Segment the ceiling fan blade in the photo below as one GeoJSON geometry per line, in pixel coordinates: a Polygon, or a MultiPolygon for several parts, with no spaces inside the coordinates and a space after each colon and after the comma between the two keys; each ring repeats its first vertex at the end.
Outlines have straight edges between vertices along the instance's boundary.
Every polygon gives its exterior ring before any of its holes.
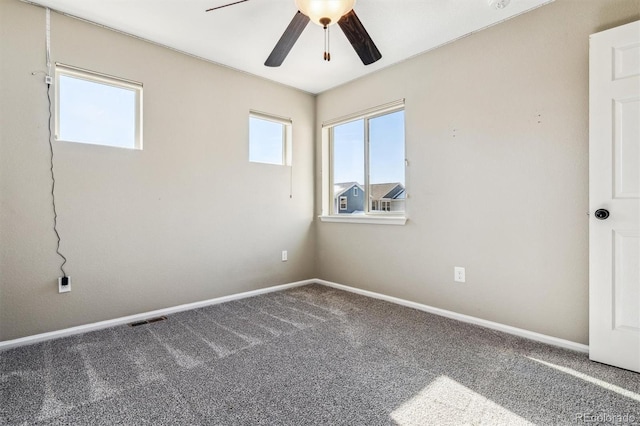
{"type": "Polygon", "coordinates": [[[371,64],[381,59],[382,55],[376,46],[357,16],[354,10],[352,10],[340,18],[338,24],[362,61],[366,65],[371,64]]]}
{"type": "Polygon", "coordinates": [[[249,0],[241,0],[215,7],[205,10],[205,12],[207,12],[223,8],[241,3],[248,1],[249,0]]]}
{"type": "Polygon", "coordinates": [[[265,62],[265,66],[274,67],[280,66],[307,25],[310,20],[307,16],[298,11],[288,26],[265,62]]]}

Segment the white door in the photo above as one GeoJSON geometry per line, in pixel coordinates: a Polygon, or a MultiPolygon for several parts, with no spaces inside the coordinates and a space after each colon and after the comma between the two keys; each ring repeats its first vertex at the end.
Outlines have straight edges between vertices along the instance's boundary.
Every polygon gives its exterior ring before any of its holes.
{"type": "Polygon", "coordinates": [[[640,372],[640,21],[632,23],[590,36],[590,143],[589,148],[590,228],[590,291],[589,352],[592,360],[640,372]]]}

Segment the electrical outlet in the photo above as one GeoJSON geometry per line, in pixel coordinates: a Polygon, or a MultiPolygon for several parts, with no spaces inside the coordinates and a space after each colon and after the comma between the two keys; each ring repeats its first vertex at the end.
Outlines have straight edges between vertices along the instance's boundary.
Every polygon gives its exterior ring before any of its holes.
{"type": "Polygon", "coordinates": [[[68,277],[59,277],[58,280],[58,289],[59,293],[63,293],[70,292],[71,290],[71,277],[67,276],[68,277]]]}
{"type": "Polygon", "coordinates": [[[454,281],[459,282],[465,282],[465,268],[463,267],[454,267],[454,281]]]}
{"type": "Polygon", "coordinates": [[[288,252],[285,250],[283,250],[282,253],[282,261],[285,262],[288,260],[288,252]]]}

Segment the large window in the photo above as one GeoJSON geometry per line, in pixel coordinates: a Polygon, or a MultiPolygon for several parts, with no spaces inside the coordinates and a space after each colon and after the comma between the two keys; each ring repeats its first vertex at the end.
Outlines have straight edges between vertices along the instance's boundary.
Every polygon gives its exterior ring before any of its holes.
{"type": "Polygon", "coordinates": [[[351,216],[404,216],[405,206],[405,156],[404,103],[398,102],[393,104],[358,115],[339,120],[334,123],[325,124],[329,140],[329,165],[330,173],[329,191],[331,200],[328,204],[330,215],[351,216]],[[364,190],[364,197],[357,197],[358,189],[364,190]]]}
{"type": "Polygon", "coordinates": [[[280,165],[290,165],[291,157],[291,120],[256,112],[251,112],[249,118],[249,161],[253,162],[280,165]]]}
{"type": "Polygon", "coordinates": [[[135,149],[142,149],[142,84],[59,64],[56,64],[56,140],[135,149]]]}

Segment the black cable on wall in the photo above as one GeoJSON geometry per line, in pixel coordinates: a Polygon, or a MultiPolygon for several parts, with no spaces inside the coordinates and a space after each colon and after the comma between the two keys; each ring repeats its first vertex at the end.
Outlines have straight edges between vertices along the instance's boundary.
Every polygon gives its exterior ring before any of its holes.
{"type": "Polygon", "coordinates": [[[52,104],[50,92],[51,88],[51,84],[47,82],[47,88],[48,110],[49,115],[48,120],[48,140],[50,151],[50,168],[52,184],[51,189],[52,205],[54,216],[54,224],[53,229],[57,239],[57,243],[56,252],[63,261],[60,267],[63,277],[67,277],[64,267],[67,261],[67,259],[60,251],[61,238],[57,229],[57,212],[55,200],[55,188],[54,159],[54,153],[52,141],[53,134],[52,129],[52,121],[53,117],[52,108],[52,104]]]}

